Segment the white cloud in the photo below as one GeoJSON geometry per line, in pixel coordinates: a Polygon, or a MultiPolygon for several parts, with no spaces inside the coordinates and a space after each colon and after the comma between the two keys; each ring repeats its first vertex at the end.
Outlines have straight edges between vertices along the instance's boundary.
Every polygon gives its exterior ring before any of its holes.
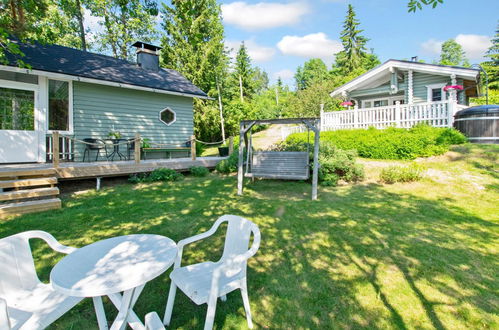
{"type": "MultiPolygon", "coordinates": [[[[253,62],[265,62],[270,60],[275,54],[275,49],[271,47],[268,47],[257,44],[254,40],[250,39],[245,41],[245,46],[247,47],[248,53],[253,62]]],[[[230,49],[230,56],[234,59],[241,44],[241,42],[239,41],[225,40],[225,45],[230,49]]]]}
{"type": "Polygon", "coordinates": [[[226,23],[235,25],[242,28],[251,30],[271,28],[282,26],[289,26],[298,23],[303,15],[307,14],[309,10],[307,5],[301,2],[281,3],[268,3],[262,2],[254,4],[249,4],[242,1],[221,5],[223,20],[226,23]]]}
{"type": "Polygon", "coordinates": [[[461,45],[467,56],[471,60],[478,60],[483,59],[485,54],[488,49],[492,44],[490,37],[482,35],[468,34],[459,34],[455,39],[457,43],[461,45]]]}
{"type": "Polygon", "coordinates": [[[342,44],[338,41],[329,39],[325,33],[319,32],[320,33],[309,34],[302,37],[298,36],[284,36],[277,44],[278,49],[285,55],[292,55],[307,58],[311,58],[332,59],[334,54],[342,50],[342,44]]]}
{"type": "MultiPolygon", "coordinates": [[[[474,61],[479,61],[483,60],[484,55],[487,50],[491,45],[490,37],[482,35],[468,34],[459,34],[454,38],[457,43],[461,45],[468,59],[474,61]]],[[[441,47],[444,41],[433,39],[429,39],[421,44],[421,49],[424,54],[429,55],[435,56],[439,56],[441,52],[441,47]]]]}
{"type": "Polygon", "coordinates": [[[294,76],[294,72],[288,69],[284,69],[277,72],[273,73],[272,77],[277,80],[279,78],[281,78],[283,80],[288,80],[293,78],[294,76]]]}
{"type": "Polygon", "coordinates": [[[421,49],[424,54],[429,55],[439,55],[441,51],[441,47],[443,42],[433,39],[429,39],[421,44],[421,49]]]}

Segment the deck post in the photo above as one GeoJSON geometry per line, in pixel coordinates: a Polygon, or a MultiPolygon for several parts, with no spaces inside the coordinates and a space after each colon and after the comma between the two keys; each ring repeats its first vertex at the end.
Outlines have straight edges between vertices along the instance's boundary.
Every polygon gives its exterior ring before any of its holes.
{"type": "Polygon", "coordinates": [[[103,178],[99,177],[96,177],[96,189],[98,192],[101,188],[101,179],[103,178]]]}
{"type": "Polygon", "coordinates": [[[59,137],[60,135],[58,131],[54,131],[52,135],[53,144],[52,153],[53,168],[58,168],[59,166],[59,149],[60,151],[59,144],[59,137]]]}
{"type": "Polygon", "coordinates": [[[354,113],[353,111],[354,119],[354,128],[358,128],[359,126],[359,117],[358,106],[356,103],[354,106],[354,113]]]}
{"type": "Polygon", "coordinates": [[[140,162],[141,155],[140,151],[141,147],[141,138],[139,133],[137,133],[135,134],[134,153],[134,160],[136,164],[139,164],[140,162]]]}
{"type": "Polygon", "coordinates": [[[193,161],[196,160],[196,140],[195,135],[192,135],[191,138],[191,156],[193,161]]]}
{"type": "Polygon", "coordinates": [[[395,104],[395,125],[396,127],[400,127],[401,125],[401,112],[400,101],[396,101],[395,104]]]}
{"type": "Polygon", "coordinates": [[[231,155],[233,153],[234,149],[234,138],[235,137],[231,136],[229,138],[229,155],[231,155]]]}

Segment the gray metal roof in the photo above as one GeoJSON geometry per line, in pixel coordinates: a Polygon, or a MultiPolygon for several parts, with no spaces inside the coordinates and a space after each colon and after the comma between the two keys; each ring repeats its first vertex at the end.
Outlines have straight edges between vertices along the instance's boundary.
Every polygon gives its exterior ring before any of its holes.
{"type": "Polygon", "coordinates": [[[132,85],[179,93],[183,93],[201,97],[207,97],[206,93],[193,84],[178,72],[174,70],[161,68],[158,72],[144,69],[132,62],[111,57],[57,45],[44,45],[37,43],[27,44],[18,42],[20,49],[26,56],[20,57],[7,54],[10,66],[17,66],[17,59],[20,59],[31,66],[31,69],[105,81],[132,85]]]}

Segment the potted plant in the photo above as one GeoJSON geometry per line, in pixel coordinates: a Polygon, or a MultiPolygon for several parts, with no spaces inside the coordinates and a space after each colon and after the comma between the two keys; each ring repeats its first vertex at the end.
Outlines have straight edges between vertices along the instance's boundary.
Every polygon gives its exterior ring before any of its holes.
{"type": "Polygon", "coordinates": [[[220,146],[222,147],[218,147],[219,155],[221,157],[225,157],[229,156],[229,147],[227,146],[220,146]]]}
{"type": "Polygon", "coordinates": [[[122,135],[119,131],[115,131],[113,130],[108,133],[108,137],[109,137],[113,139],[119,139],[123,136],[122,135]]]}

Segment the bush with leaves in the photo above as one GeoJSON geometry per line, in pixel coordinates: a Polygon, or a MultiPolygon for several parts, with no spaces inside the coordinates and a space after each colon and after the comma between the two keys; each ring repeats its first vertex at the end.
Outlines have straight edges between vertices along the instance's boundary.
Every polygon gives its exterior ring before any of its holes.
{"type": "MultiPolygon", "coordinates": [[[[451,128],[436,128],[425,124],[421,124],[409,129],[391,127],[382,130],[374,128],[364,129],[357,129],[330,131],[321,132],[321,141],[330,143],[340,149],[347,150],[356,150],[359,156],[367,158],[378,159],[414,159],[418,157],[426,157],[443,154],[448,151],[450,144],[461,144],[466,142],[466,138],[459,132],[451,128]]],[[[307,133],[296,133],[291,135],[286,139],[285,144],[294,144],[307,141],[307,133]]]]}
{"type": "Polygon", "coordinates": [[[361,164],[357,164],[355,160],[357,155],[354,150],[342,150],[328,145],[327,151],[322,153],[319,158],[320,167],[319,170],[319,180],[322,186],[337,186],[339,179],[348,182],[357,182],[363,180],[365,176],[363,167],[361,164]]]}
{"type": "Polygon", "coordinates": [[[237,170],[238,164],[238,154],[239,152],[237,148],[235,148],[234,151],[228,158],[224,159],[217,164],[216,167],[217,172],[225,174],[227,174],[238,171],[237,170]]]}
{"type": "Polygon", "coordinates": [[[184,176],[180,173],[172,169],[166,168],[160,168],[155,170],[150,173],[145,173],[135,174],[130,176],[129,181],[133,183],[147,182],[166,181],[177,181],[182,180],[184,176]]]}
{"type": "Polygon", "coordinates": [[[381,182],[390,184],[398,182],[409,182],[418,181],[422,179],[425,171],[425,167],[419,164],[414,163],[408,166],[391,166],[383,169],[380,175],[380,180],[381,182]]]}
{"type": "Polygon", "coordinates": [[[205,167],[199,166],[193,166],[189,168],[190,173],[194,176],[199,177],[203,177],[209,174],[209,170],[205,167]]]}

